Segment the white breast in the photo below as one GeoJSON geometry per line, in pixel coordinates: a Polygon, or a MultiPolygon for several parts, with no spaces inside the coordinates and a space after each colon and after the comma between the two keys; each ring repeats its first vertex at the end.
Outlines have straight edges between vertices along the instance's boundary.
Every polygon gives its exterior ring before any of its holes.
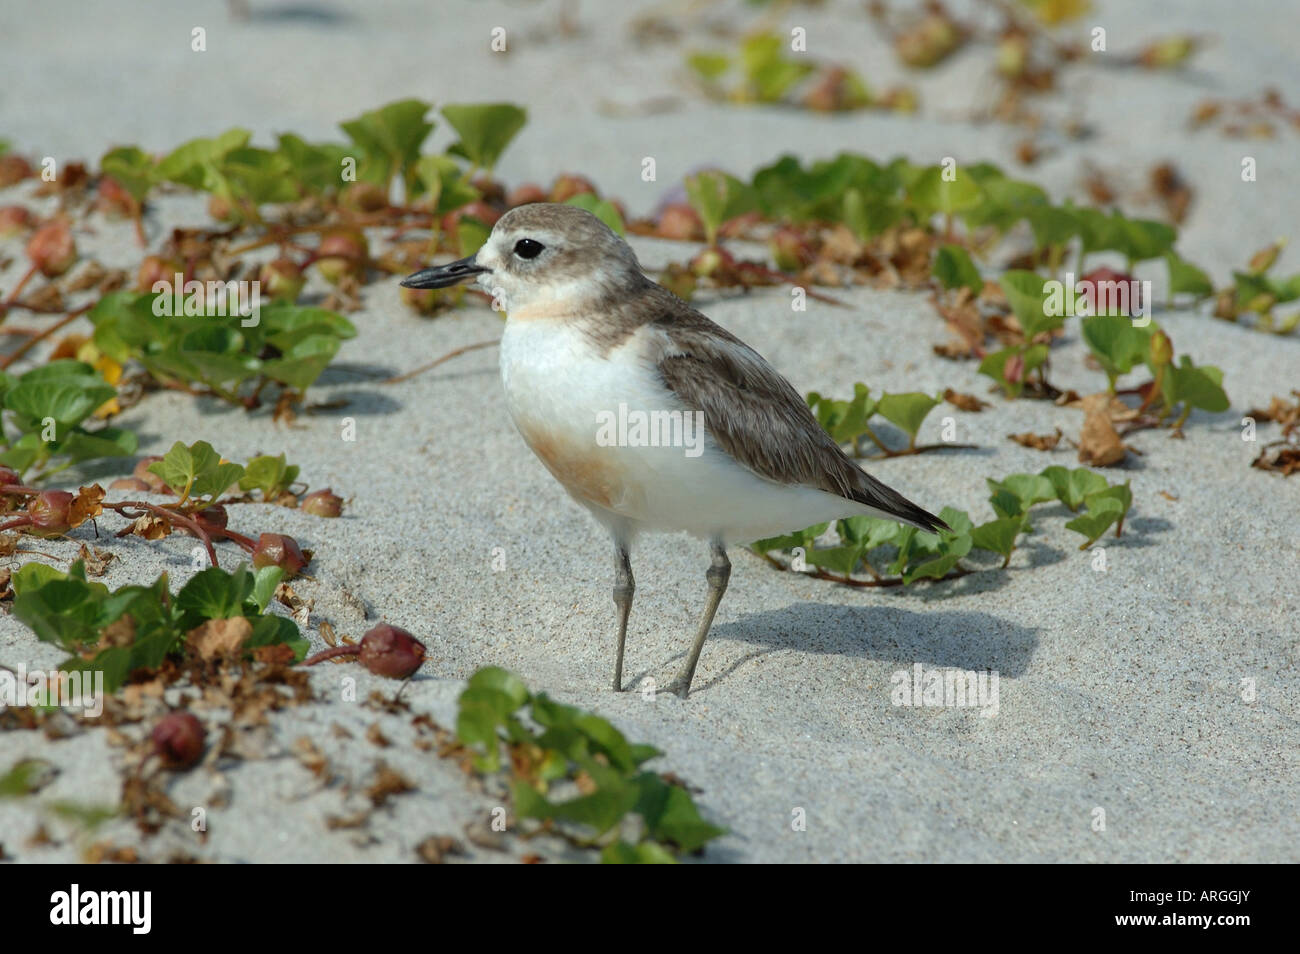
{"type": "Polygon", "coordinates": [[[702,444],[692,440],[695,418],[678,417],[682,425],[670,433],[681,441],[654,447],[655,433],[668,437],[670,428],[637,432],[636,415],[640,411],[662,426],[668,414],[692,415],[663,384],[649,356],[654,353],[652,335],[640,331],[606,356],[599,353],[580,330],[556,320],[508,321],[500,348],[500,366],[509,412],[528,445],[572,496],[608,526],[639,530],[683,531],[728,542],[743,542],[866,511],[857,504],[815,489],[783,485],[758,477],[735,462],[702,433],[702,444]]]}

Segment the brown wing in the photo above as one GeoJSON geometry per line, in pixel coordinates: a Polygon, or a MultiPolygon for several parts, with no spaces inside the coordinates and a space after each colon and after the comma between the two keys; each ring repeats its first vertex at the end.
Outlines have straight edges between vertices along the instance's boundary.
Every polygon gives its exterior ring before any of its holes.
{"type": "Polygon", "coordinates": [[[858,467],[823,429],[793,387],[758,354],[733,335],[660,288],[664,293],[662,317],[650,323],[650,328],[663,331],[668,341],[657,364],[664,382],[689,408],[703,411],[706,429],[721,448],[753,473],[773,481],[819,489],[868,506],[927,531],[947,527],[941,520],[914,504],[858,467]]]}

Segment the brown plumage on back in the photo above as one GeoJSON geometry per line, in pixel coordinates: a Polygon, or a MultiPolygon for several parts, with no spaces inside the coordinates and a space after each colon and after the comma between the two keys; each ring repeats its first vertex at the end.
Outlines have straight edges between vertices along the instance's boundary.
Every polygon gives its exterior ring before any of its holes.
{"type": "MultiPolygon", "coordinates": [[[[824,430],[792,386],[749,346],[660,286],[648,282],[635,310],[656,316],[647,327],[663,333],[663,349],[657,365],[664,383],[688,408],[703,411],[706,430],[723,450],[753,473],[777,483],[799,485],[825,491],[865,505],[924,530],[948,529],[944,522],[869,475],[854,463],[824,430]]],[[[625,335],[636,329],[624,324],[625,335]]]]}

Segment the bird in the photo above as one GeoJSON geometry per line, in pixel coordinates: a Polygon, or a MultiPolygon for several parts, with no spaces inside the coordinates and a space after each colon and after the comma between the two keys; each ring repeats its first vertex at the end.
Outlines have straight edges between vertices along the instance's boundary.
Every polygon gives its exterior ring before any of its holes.
{"type": "Polygon", "coordinates": [[[647,276],[630,246],[597,216],[572,204],[530,203],[511,209],[497,220],[484,244],[471,257],[414,272],[399,284],[414,289],[436,289],[475,280],[507,317],[500,345],[500,370],[508,411],[523,440],[574,500],[587,509],[612,537],[615,552],[613,597],[617,615],[613,689],[622,692],[625,643],[635,586],[631,563],[632,546],[645,532],[688,533],[709,543],[706,605],[681,671],[664,689],[685,699],[732,570],[726,548],[858,514],[891,519],[931,532],[948,529],[944,522],[862,470],[821,426],[794,388],[755,350],[647,276]]]}

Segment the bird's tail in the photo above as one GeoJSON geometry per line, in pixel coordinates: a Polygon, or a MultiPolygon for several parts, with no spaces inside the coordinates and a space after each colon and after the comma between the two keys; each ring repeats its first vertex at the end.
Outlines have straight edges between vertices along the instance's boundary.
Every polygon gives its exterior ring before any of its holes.
{"type": "Polygon", "coordinates": [[[935,532],[951,529],[943,520],[915,504],[864,471],[865,483],[854,491],[851,499],[872,509],[880,517],[899,521],[926,531],[935,532]]]}

